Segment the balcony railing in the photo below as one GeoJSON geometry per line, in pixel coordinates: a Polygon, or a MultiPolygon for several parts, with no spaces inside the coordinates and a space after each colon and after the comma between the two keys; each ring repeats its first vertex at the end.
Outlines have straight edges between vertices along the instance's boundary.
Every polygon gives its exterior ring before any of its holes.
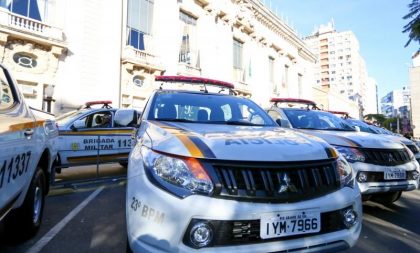
{"type": "Polygon", "coordinates": [[[16,30],[28,32],[36,35],[51,39],[63,40],[63,34],[61,29],[54,27],[37,20],[14,13],[11,12],[4,8],[0,8],[0,25],[9,27],[17,29],[16,30]]]}

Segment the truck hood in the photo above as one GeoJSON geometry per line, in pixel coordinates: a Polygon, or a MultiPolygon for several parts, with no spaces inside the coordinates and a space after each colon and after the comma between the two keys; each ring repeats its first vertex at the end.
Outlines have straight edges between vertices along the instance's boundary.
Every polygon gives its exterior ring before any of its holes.
{"type": "Polygon", "coordinates": [[[404,137],[393,135],[387,135],[383,134],[385,135],[380,135],[382,136],[391,140],[392,140],[396,142],[402,143],[406,145],[414,145],[416,144],[412,141],[404,137]]]}
{"type": "Polygon", "coordinates": [[[317,130],[316,130],[299,130],[305,133],[314,135],[326,141],[330,144],[333,145],[349,147],[372,148],[373,149],[400,149],[404,148],[400,143],[384,137],[380,135],[362,132],[344,131],[317,130]]]}
{"type": "Polygon", "coordinates": [[[153,150],[180,156],[212,159],[225,160],[254,161],[299,161],[329,159],[333,156],[328,144],[315,138],[300,134],[278,127],[242,126],[211,124],[187,123],[180,123],[157,121],[144,121],[147,125],[145,130],[150,140],[148,143],[153,150]]]}

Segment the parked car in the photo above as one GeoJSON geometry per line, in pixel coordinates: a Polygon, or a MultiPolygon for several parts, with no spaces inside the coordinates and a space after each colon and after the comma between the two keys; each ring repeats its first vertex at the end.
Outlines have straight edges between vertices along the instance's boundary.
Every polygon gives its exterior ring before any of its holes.
{"type": "Polygon", "coordinates": [[[58,131],[54,120],[43,117],[41,112],[36,114],[26,105],[24,98],[20,92],[16,83],[6,68],[0,64],[0,164],[0,222],[4,224],[5,231],[3,236],[8,237],[12,240],[23,240],[32,237],[38,230],[42,221],[45,197],[48,193],[52,166],[57,154],[54,144],[56,140],[58,131]]]}
{"type": "MultiPolygon", "coordinates": [[[[122,126],[115,123],[114,119],[115,113],[119,110],[110,106],[111,101],[92,101],[86,103],[84,107],[67,113],[61,116],[57,117],[57,121],[59,129],[58,150],[58,168],[79,165],[91,164],[109,162],[118,162],[122,165],[126,167],[128,155],[131,149],[132,136],[136,123],[128,126],[122,126]],[[95,105],[99,105],[99,108],[94,108],[95,105]]],[[[137,119],[139,113],[135,110],[136,114],[133,116],[137,119]]],[[[60,172],[59,168],[56,172],[60,172]]]]}
{"type": "MultiPolygon", "coordinates": [[[[162,76],[155,78],[165,86],[173,82],[188,85],[192,89],[178,90],[164,89],[156,90],[149,99],[141,119],[134,146],[129,157],[126,197],[126,218],[128,241],[128,251],[145,252],[280,252],[303,250],[314,252],[337,251],[352,247],[360,235],[362,215],[361,197],[350,165],[335,149],[320,139],[278,127],[264,110],[247,98],[224,94],[233,88],[232,84],[203,78],[162,76]]],[[[118,114],[116,120],[121,122],[118,114]]]]}
{"type": "Polygon", "coordinates": [[[366,132],[375,134],[379,134],[386,138],[388,138],[394,141],[402,143],[408,147],[413,153],[417,161],[420,163],[420,150],[416,143],[411,140],[401,136],[394,135],[391,131],[372,125],[370,125],[362,121],[354,119],[346,119],[345,121],[351,125],[352,126],[357,126],[362,132],[366,132]]]}
{"type": "Polygon", "coordinates": [[[335,147],[348,161],[356,172],[356,178],[363,196],[365,200],[372,198],[374,200],[384,204],[390,204],[400,198],[402,191],[411,191],[419,187],[419,165],[411,151],[404,145],[379,135],[357,131],[342,119],[328,112],[319,110],[314,102],[305,100],[282,98],[272,98],[272,106],[268,111],[269,115],[281,125],[287,127],[289,126],[301,132],[313,135],[323,139],[335,147]],[[293,103],[295,107],[290,107],[293,103]]]}

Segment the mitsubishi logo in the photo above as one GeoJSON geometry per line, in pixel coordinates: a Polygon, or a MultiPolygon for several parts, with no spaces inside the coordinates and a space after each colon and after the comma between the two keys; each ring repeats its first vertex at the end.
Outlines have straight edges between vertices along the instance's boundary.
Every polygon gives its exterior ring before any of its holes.
{"type": "Polygon", "coordinates": [[[291,183],[291,180],[287,173],[282,172],[280,178],[279,177],[280,182],[280,186],[278,190],[278,192],[279,194],[290,191],[291,192],[297,192],[297,190],[295,186],[291,183]]]}
{"type": "Polygon", "coordinates": [[[391,152],[390,154],[389,152],[388,157],[388,162],[393,163],[391,162],[395,162],[395,160],[391,152]]]}

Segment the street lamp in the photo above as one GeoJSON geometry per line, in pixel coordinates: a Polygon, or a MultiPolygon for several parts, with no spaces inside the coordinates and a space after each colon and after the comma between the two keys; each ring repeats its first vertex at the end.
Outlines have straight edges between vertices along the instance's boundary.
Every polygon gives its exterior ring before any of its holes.
{"type": "Polygon", "coordinates": [[[50,113],[51,113],[51,105],[55,100],[54,98],[53,100],[54,88],[55,86],[51,84],[47,84],[44,90],[44,94],[45,96],[44,100],[47,104],[47,112],[50,113]]]}

